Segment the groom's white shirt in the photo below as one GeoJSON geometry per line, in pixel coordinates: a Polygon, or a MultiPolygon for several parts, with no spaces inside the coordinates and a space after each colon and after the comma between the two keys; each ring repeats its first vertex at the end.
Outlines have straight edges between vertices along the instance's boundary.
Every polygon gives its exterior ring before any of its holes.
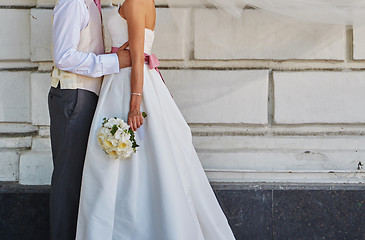
{"type": "Polygon", "coordinates": [[[78,74],[90,77],[98,77],[119,72],[119,61],[116,54],[105,54],[97,55],[91,52],[87,53],[83,52],[77,50],[80,40],[80,33],[89,23],[90,15],[86,3],[82,0],[59,0],[54,10],[53,31],[53,55],[55,66],[61,70],[78,74]]]}

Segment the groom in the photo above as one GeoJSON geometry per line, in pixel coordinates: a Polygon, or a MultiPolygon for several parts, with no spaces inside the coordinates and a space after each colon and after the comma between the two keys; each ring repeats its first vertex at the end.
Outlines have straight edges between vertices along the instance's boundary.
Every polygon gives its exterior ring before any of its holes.
{"type": "Polygon", "coordinates": [[[52,175],[50,201],[50,212],[51,240],[75,240],[79,200],[82,174],[89,132],[97,102],[103,75],[118,73],[120,68],[131,66],[129,52],[126,48],[127,44],[121,47],[116,54],[104,54],[104,48],[100,0],[63,0],[59,0],[54,9],[53,32],[53,50],[54,68],[52,72],[52,82],[48,97],[48,101],[50,117],[50,131],[54,169],[52,175]]]}

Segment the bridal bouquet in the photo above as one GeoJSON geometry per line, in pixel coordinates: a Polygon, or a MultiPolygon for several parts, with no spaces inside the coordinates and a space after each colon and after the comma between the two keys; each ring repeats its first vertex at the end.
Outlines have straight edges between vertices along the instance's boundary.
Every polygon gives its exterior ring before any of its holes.
{"type": "Polygon", "coordinates": [[[125,123],[122,119],[114,117],[109,119],[105,118],[104,117],[102,125],[98,130],[97,135],[99,144],[103,149],[107,155],[114,159],[122,159],[130,157],[133,152],[136,152],[136,148],[139,146],[136,142],[134,132],[130,129],[128,124],[125,123]]]}

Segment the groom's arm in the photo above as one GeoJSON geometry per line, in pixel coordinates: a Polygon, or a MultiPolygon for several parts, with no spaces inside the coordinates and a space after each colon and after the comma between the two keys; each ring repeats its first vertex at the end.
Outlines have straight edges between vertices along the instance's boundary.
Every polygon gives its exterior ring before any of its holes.
{"type": "Polygon", "coordinates": [[[81,30],[87,26],[89,22],[89,14],[86,5],[83,0],[65,0],[63,4],[57,5],[54,11],[53,32],[53,55],[55,66],[62,70],[71,72],[91,77],[98,77],[114,73],[118,73],[120,66],[117,54],[105,54],[97,55],[93,53],[87,53],[78,51],[77,48],[79,44],[81,30]]]}

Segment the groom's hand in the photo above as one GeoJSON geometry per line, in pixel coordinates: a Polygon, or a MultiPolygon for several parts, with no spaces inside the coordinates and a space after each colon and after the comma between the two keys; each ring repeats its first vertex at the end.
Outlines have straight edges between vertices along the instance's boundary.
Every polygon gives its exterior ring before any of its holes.
{"type": "Polygon", "coordinates": [[[118,50],[116,54],[118,55],[119,65],[120,70],[122,68],[131,67],[131,61],[130,54],[129,50],[125,49],[129,46],[129,42],[127,42],[121,46],[118,50]]]}

